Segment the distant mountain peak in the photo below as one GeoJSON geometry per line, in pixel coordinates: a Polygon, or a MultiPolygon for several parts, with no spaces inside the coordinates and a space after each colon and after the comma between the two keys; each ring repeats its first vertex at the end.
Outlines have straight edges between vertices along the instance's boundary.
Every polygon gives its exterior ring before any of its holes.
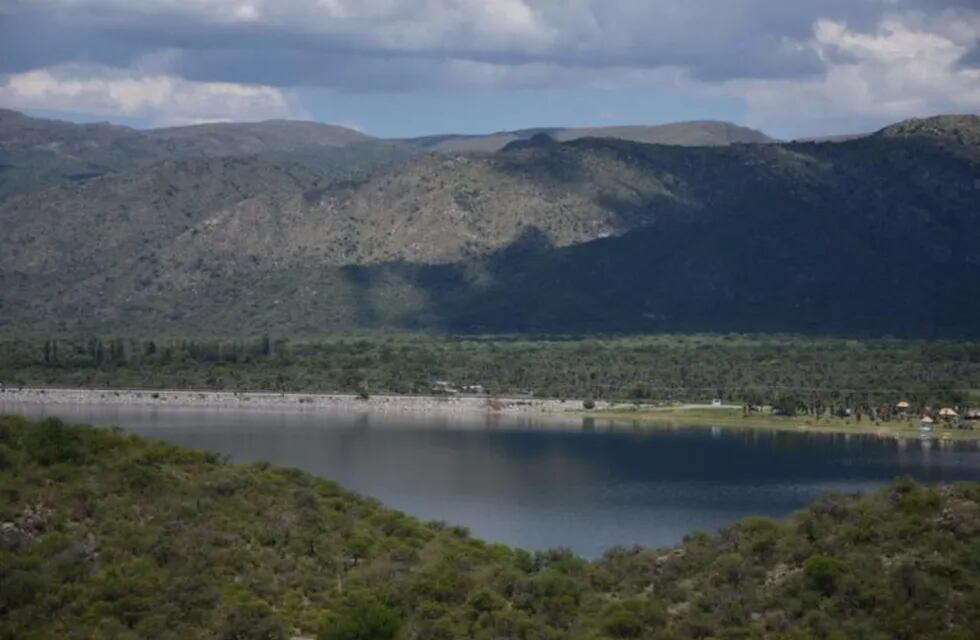
{"type": "Polygon", "coordinates": [[[530,138],[515,140],[506,144],[503,150],[507,151],[519,149],[534,148],[548,149],[555,146],[559,143],[556,139],[547,133],[542,133],[533,134],[530,138]]]}
{"type": "Polygon", "coordinates": [[[149,134],[159,134],[167,132],[190,130],[234,130],[238,129],[255,130],[267,129],[271,130],[280,129],[345,131],[366,138],[370,136],[350,127],[311,120],[279,118],[255,121],[227,122],[229,121],[209,122],[144,130],[149,134]]]}
{"type": "Polygon", "coordinates": [[[980,115],[964,114],[951,114],[949,115],[939,115],[926,118],[915,118],[902,121],[886,127],[880,130],[877,135],[885,137],[906,137],[935,136],[939,137],[962,136],[974,143],[980,142],[980,115]]]}
{"type": "Polygon", "coordinates": [[[24,119],[29,117],[20,112],[0,107],[0,122],[24,119]]]}
{"type": "Polygon", "coordinates": [[[729,122],[708,120],[699,120],[655,125],[626,125],[568,128],[542,128],[504,131],[483,135],[454,135],[430,136],[413,140],[418,146],[430,150],[450,152],[473,151],[493,152],[506,148],[527,148],[527,142],[538,135],[545,134],[559,143],[585,138],[610,138],[642,143],[678,146],[726,146],[734,144],[761,144],[775,141],[763,132],[729,122]]]}

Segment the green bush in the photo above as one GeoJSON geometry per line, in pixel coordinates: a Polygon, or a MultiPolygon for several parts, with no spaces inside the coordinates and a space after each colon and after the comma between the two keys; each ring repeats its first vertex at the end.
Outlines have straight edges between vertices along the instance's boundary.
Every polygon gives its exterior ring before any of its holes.
{"type": "Polygon", "coordinates": [[[398,615],[394,611],[377,600],[371,599],[363,599],[348,605],[345,611],[334,619],[329,621],[319,635],[319,640],[392,640],[396,635],[401,625],[401,621],[398,615]]]}
{"type": "Polygon", "coordinates": [[[666,613],[656,600],[649,598],[634,598],[614,603],[606,607],[600,618],[600,627],[603,634],[612,638],[638,638],[643,637],[647,634],[649,629],[662,627],[666,621],[666,613]]]}
{"type": "Polygon", "coordinates": [[[234,606],[226,613],[224,621],[217,635],[219,640],[284,640],[288,637],[287,628],[284,622],[271,613],[266,604],[256,601],[247,604],[234,606]]]}
{"type": "Polygon", "coordinates": [[[804,564],[804,574],[810,586],[825,596],[834,595],[841,577],[846,573],[847,565],[841,558],[824,555],[814,555],[806,560],[804,564]]]}
{"type": "Polygon", "coordinates": [[[84,453],[82,442],[78,429],[69,428],[58,418],[51,417],[40,421],[25,430],[23,434],[24,447],[28,454],[39,463],[46,466],[59,463],[74,462],[80,461],[84,453]]]}

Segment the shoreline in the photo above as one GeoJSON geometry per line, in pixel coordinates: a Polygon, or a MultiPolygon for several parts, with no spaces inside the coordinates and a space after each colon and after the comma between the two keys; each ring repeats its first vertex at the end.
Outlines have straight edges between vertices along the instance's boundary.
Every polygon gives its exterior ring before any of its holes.
{"type": "Polygon", "coordinates": [[[61,405],[86,405],[107,404],[182,407],[253,409],[346,410],[425,414],[446,413],[521,415],[551,415],[575,411],[580,404],[569,400],[452,395],[440,396],[431,395],[423,396],[380,394],[362,398],[355,394],[248,391],[239,392],[227,391],[132,389],[100,389],[24,387],[0,391],[0,410],[5,402],[61,405]]]}
{"type": "Polygon", "coordinates": [[[600,419],[641,424],[677,427],[716,427],[725,429],[760,430],[776,432],[857,435],[906,440],[939,440],[980,441],[980,429],[956,429],[937,424],[932,432],[921,432],[917,422],[908,420],[877,423],[870,420],[859,422],[853,420],[830,417],[816,418],[812,416],[788,417],[779,417],[762,414],[751,414],[743,416],[740,409],[725,408],[709,410],[687,409],[674,407],[660,408],[612,408],[588,412],[588,416],[600,419]]]}
{"type": "Polygon", "coordinates": [[[637,428],[714,428],[795,433],[815,433],[869,436],[899,439],[966,440],[980,441],[980,429],[969,430],[945,428],[937,424],[935,431],[923,434],[912,421],[875,424],[866,420],[863,424],[837,418],[776,417],[763,414],[743,416],[740,409],[732,406],[712,407],[701,405],[658,407],[597,401],[595,409],[585,410],[580,400],[478,396],[472,395],[418,395],[377,394],[364,399],[354,394],[211,391],[135,389],[107,389],[24,387],[0,390],[0,415],[7,404],[68,405],[102,405],[251,410],[348,411],[419,415],[475,417],[500,416],[557,419],[567,422],[595,421],[611,428],[627,425],[637,428]]]}

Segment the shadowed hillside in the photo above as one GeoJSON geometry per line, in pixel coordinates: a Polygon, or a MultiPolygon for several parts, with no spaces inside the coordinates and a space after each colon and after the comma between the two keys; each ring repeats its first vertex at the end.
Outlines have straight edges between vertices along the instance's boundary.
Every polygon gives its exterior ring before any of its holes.
{"type": "Polygon", "coordinates": [[[428,154],[342,181],[311,167],[260,158],[166,162],[132,172],[0,200],[0,218],[9,230],[1,263],[0,321],[6,330],[141,327],[172,331],[330,330],[356,327],[430,329],[474,332],[663,331],[789,331],[933,336],[976,335],[980,270],[974,239],[980,229],[980,117],[947,116],[897,124],[871,136],[843,142],[685,147],[589,137],[562,143],[542,133],[492,154],[428,154]]]}

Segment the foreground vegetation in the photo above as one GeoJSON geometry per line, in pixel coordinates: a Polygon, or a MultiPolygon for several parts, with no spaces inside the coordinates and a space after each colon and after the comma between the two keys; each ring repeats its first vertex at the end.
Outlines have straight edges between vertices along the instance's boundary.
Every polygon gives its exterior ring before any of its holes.
{"type": "Polygon", "coordinates": [[[298,634],[336,640],[434,638],[769,638],[968,639],[980,628],[980,486],[972,482],[930,489],[902,479],[874,496],[830,495],[784,521],[750,517],[714,535],[694,533],[673,550],[615,549],[591,563],[560,550],[533,554],[473,540],[463,528],[420,522],[302,472],[262,464],[232,465],[213,455],[90,427],[68,427],[53,418],[35,424],[18,417],[0,417],[0,638],[177,638],[276,639],[298,634]]]}
{"type": "Polygon", "coordinates": [[[387,334],[290,341],[267,336],[243,340],[83,338],[49,339],[40,338],[0,341],[0,380],[9,385],[50,385],[231,390],[260,390],[391,393],[431,393],[434,381],[446,380],[457,386],[480,384],[489,394],[512,395],[528,393],[546,397],[705,402],[715,397],[734,403],[780,405],[789,413],[828,414],[846,407],[887,420],[897,400],[908,400],[912,414],[928,406],[980,403],[972,390],[980,390],[980,343],[947,341],[855,340],[777,336],[708,335],[546,339],[466,338],[387,334]]]}

